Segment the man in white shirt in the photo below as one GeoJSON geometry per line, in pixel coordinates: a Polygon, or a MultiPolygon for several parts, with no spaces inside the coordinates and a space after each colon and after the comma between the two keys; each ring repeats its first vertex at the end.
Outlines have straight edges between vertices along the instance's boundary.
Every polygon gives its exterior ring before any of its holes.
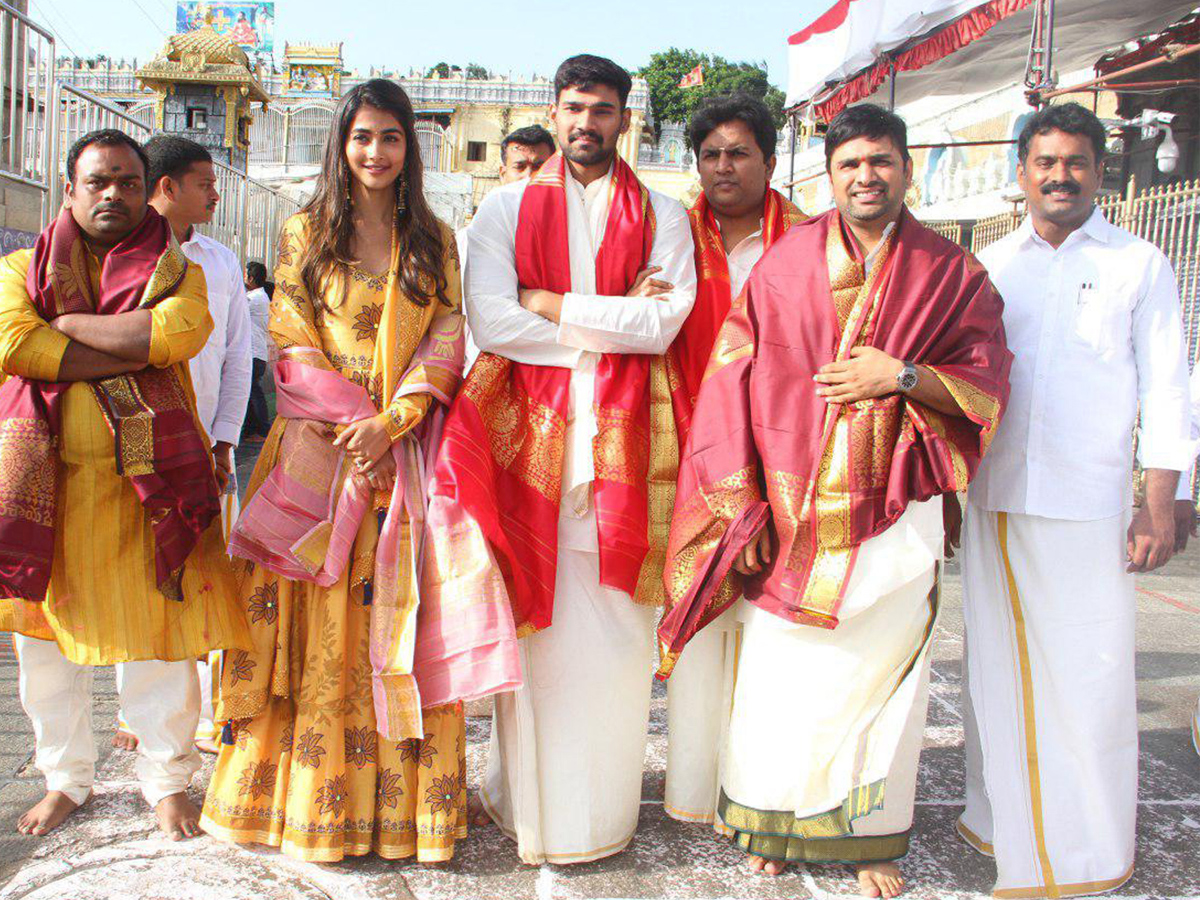
{"type": "MultiPolygon", "coordinates": [[[[498,176],[500,186],[526,180],[537,174],[543,165],[556,151],[553,135],[540,125],[529,125],[513,131],[502,140],[500,149],[501,159],[498,176]]],[[[456,231],[456,243],[459,257],[460,271],[465,273],[468,247],[467,226],[456,231]]],[[[465,369],[469,370],[480,352],[468,327],[466,338],[465,369]]]]}
{"type": "MultiPolygon", "coordinates": [[[[202,267],[208,289],[208,305],[214,328],[204,348],[189,363],[199,419],[211,443],[218,485],[222,492],[222,514],[226,536],[238,511],[232,449],[238,444],[250,389],[250,322],[240,263],[232,251],[194,229],[211,221],[219,199],[211,155],[199,144],[177,136],[161,135],[150,139],[144,146],[150,163],[147,180],[151,194],[150,203],[170,224],[186,258],[202,267]]],[[[208,752],[217,752],[213,718],[212,676],[209,661],[198,662],[202,714],[197,730],[197,746],[208,752]]],[[[127,749],[136,748],[136,738],[122,727],[114,739],[114,745],[127,749]]]]}
{"type": "MultiPolygon", "coordinates": [[[[689,139],[696,159],[702,193],[689,211],[698,280],[696,302],[672,348],[690,403],[694,403],[718,330],[758,261],[771,244],[807,216],[769,185],[776,161],[776,130],[770,111],[760,99],[737,93],[708,97],[691,117],[689,139]]],[[[668,682],[668,750],[664,804],[667,814],[681,821],[713,823],[718,797],[717,758],[732,682],[733,648],[737,627],[737,609],[731,608],[692,639],[668,682]]]]}
{"type": "Polygon", "coordinates": [[[1121,885],[1133,871],[1137,790],[1137,728],[1133,574],[1162,566],[1174,552],[1173,508],[1179,474],[1191,464],[1187,401],[1187,366],[1176,284],[1169,262],[1156,247],[1107,222],[1093,202],[1101,180],[1106,134],[1098,118],[1077,103],[1050,106],[1030,118],[1018,139],[1019,177],[1030,213],[1019,229],[979,254],[1004,300],[1003,322],[1014,361],[1008,410],[970,491],[963,544],[966,638],[967,803],[958,831],[975,848],[997,859],[996,896],[1051,897],[1098,893],[1121,885]],[[1146,476],[1145,501],[1131,516],[1132,440],[1140,409],[1139,457],[1146,476]]]}
{"type": "Polygon", "coordinates": [[[246,421],[243,426],[246,438],[265,437],[270,426],[268,409],[261,382],[266,372],[269,359],[269,314],[270,298],[266,290],[267,270],[262,261],[252,260],[246,263],[244,283],[246,291],[251,329],[250,334],[250,346],[252,365],[250,397],[246,421]]]}
{"type": "Polygon", "coordinates": [[[480,799],[489,816],[517,843],[520,858],[530,864],[584,862],[619,852],[630,841],[638,819],[654,650],[655,603],[662,598],[662,560],[671,505],[648,501],[673,492],[675,473],[651,464],[663,427],[677,440],[668,397],[665,423],[654,373],[666,375],[662,358],[690,310],[696,293],[691,237],[686,214],[680,204],[641,185],[615,149],[630,123],[628,73],[607,59],[582,55],[565,61],[556,74],[552,117],[562,154],[551,158],[534,179],[499,187],[485,198],[468,231],[469,259],[464,296],[470,327],[481,351],[446,423],[432,502],[440,502],[439,481],[469,518],[496,523],[488,549],[498,557],[520,636],[524,685],[497,697],[490,757],[480,799]],[[648,522],[658,523],[662,545],[647,544],[648,522]],[[478,451],[488,454],[492,464],[481,470],[478,451]],[[457,452],[469,446],[460,469],[457,452]]]}

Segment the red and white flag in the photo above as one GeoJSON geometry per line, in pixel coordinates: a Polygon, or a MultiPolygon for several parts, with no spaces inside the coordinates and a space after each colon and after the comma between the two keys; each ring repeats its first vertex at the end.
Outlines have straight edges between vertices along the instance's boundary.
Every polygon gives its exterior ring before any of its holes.
{"type": "Polygon", "coordinates": [[[679,83],[679,88],[686,88],[703,85],[703,78],[702,65],[698,64],[697,66],[683,77],[679,83]]]}

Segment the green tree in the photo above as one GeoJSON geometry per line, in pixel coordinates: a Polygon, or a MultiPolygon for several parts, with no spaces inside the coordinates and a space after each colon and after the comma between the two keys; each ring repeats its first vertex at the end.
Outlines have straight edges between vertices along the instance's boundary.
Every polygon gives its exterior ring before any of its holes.
{"type": "Polygon", "coordinates": [[[487,68],[481,65],[474,63],[468,63],[466,70],[466,78],[476,80],[486,80],[490,78],[491,74],[487,68]]]}
{"type": "Polygon", "coordinates": [[[431,67],[427,72],[425,78],[431,78],[437,76],[443,78],[449,78],[452,73],[462,71],[461,67],[456,65],[451,65],[446,62],[442,61],[431,67]]]}
{"type": "Polygon", "coordinates": [[[784,93],[768,81],[765,63],[731,62],[722,57],[688,49],[671,48],[651,55],[650,62],[637,73],[647,81],[656,129],[660,129],[663,122],[686,122],[702,100],[711,95],[740,91],[762,99],[771,111],[778,126],[783,126],[785,118],[783,112],[784,93]],[[702,65],[704,83],[690,88],[679,88],[679,81],[697,66],[702,65]]]}

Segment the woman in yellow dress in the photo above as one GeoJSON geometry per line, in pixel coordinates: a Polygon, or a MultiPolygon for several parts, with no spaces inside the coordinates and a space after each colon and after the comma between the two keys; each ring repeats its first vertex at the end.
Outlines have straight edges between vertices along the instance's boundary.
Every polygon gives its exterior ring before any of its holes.
{"type": "Polygon", "coordinates": [[[222,840],[271,845],[298,859],[326,862],[369,853],[434,862],[452,858],[455,841],[465,837],[465,736],[462,703],[422,710],[411,671],[417,590],[414,547],[419,545],[421,447],[417,437],[451,399],[461,377],[463,328],[457,255],[452,232],[434,217],[423,198],[421,165],[411,102],[392,81],[370,80],[341,98],[317,190],[305,209],[287,222],[281,237],[270,329],[281,354],[277,375],[280,415],[263,447],[230,548],[254,562],[243,568],[241,589],[256,649],[225,655],[218,717],[228,722],[201,819],[202,828],[222,840]]]}

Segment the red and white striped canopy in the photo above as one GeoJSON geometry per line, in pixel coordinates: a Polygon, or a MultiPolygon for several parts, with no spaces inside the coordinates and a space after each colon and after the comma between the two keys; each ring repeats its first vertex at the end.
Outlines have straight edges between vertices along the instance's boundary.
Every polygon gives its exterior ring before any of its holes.
{"type": "MultiPolygon", "coordinates": [[[[1025,69],[1036,2],[1028,0],[838,0],[827,11],[789,38],[788,107],[810,105],[818,117],[826,121],[846,106],[880,93],[886,98],[892,66],[896,71],[896,101],[899,106],[930,95],[977,93],[1021,81],[1025,69]]],[[[1145,33],[1159,30],[1189,12],[1198,0],[1055,0],[1054,68],[1061,73],[1089,66],[1105,51],[1145,33]]]]}

